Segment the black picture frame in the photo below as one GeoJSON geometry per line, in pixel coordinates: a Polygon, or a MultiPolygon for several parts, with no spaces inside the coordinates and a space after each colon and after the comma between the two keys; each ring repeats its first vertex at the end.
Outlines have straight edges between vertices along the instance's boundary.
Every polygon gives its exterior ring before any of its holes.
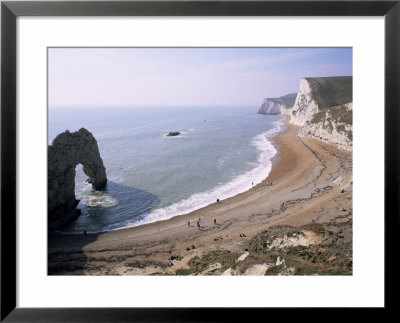
{"type": "Polygon", "coordinates": [[[399,191],[400,173],[399,169],[400,155],[399,136],[400,112],[400,1],[382,1],[77,1],[62,2],[54,1],[2,1],[1,6],[1,321],[10,322],[108,322],[149,321],[154,322],[185,321],[237,321],[243,313],[249,318],[259,316],[264,309],[220,308],[211,309],[159,308],[57,308],[16,308],[16,301],[16,172],[16,136],[17,132],[16,115],[16,19],[20,16],[384,16],[385,22],[385,306],[386,310],[396,309],[395,297],[393,293],[399,285],[399,279],[395,267],[389,263],[389,258],[398,256],[397,242],[393,239],[399,237],[400,196],[399,191]]]}

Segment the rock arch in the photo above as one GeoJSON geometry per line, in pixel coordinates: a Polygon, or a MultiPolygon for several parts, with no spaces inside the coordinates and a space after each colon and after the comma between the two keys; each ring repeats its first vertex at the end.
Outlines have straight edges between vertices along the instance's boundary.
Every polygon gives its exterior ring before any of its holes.
{"type": "Polygon", "coordinates": [[[79,131],[73,132],[66,131],[56,136],[51,145],[48,146],[48,226],[49,230],[54,230],[62,227],[76,220],[80,214],[80,210],[75,208],[79,202],[75,197],[75,169],[78,164],[82,164],[83,171],[89,177],[89,181],[95,190],[103,189],[107,182],[105,168],[99,152],[97,142],[93,135],[86,128],[81,128],[79,131]]]}

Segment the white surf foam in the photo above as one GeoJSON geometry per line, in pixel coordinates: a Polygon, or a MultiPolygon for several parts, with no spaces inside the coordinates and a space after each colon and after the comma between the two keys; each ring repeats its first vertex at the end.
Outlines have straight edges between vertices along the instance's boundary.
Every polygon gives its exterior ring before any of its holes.
{"type": "Polygon", "coordinates": [[[76,192],[76,198],[80,200],[80,203],[84,204],[90,207],[112,207],[117,205],[118,204],[118,200],[103,191],[95,191],[88,187],[89,188],[84,188],[82,191],[76,192]]]}
{"type": "Polygon", "coordinates": [[[175,136],[168,136],[167,134],[163,134],[162,137],[170,140],[177,139],[181,139],[185,138],[188,133],[187,131],[186,133],[184,132],[180,133],[179,135],[175,136]]]}
{"type": "Polygon", "coordinates": [[[255,163],[255,167],[243,174],[237,176],[228,183],[222,184],[207,191],[194,194],[188,198],[173,204],[169,206],[154,210],[150,214],[140,221],[130,223],[124,227],[131,227],[168,219],[181,214],[185,214],[213,203],[218,199],[223,200],[248,190],[252,187],[252,183],[256,185],[262,182],[270,173],[272,166],[271,158],[276,155],[277,150],[269,139],[285,129],[282,120],[274,122],[274,128],[257,135],[252,139],[252,143],[260,152],[255,163]]]}

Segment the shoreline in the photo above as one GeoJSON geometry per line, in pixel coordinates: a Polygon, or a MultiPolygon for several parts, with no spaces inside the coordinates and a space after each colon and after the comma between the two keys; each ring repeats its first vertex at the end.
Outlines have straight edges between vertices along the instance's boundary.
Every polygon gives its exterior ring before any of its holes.
{"type": "Polygon", "coordinates": [[[88,235],[52,233],[48,234],[49,260],[49,270],[50,274],[129,275],[148,275],[157,272],[175,274],[179,269],[186,268],[190,259],[218,251],[243,252],[250,247],[252,239],[270,228],[281,225],[300,226],[312,223],[325,223],[336,220],[338,214],[347,219],[352,216],[352,191],[341,192],[341,188],[333,183],[339,175],[342,167],[351,167],[352,153],[340,150],[333,145],[318,141],[314,139],[297,137],[298,127],[288,123],[287,119],[282,121],[287,128],[269,140],[279,147],[278,153],[273,157],[271,170],[267,178],[248,190],[229,198],[185,214],[176,216],[169,219],[101,233],[88,235]],[[173,268],[167,266],[170,255],[181,255],[173,268]],[[84,255],[83,260],[72,265],[71,255],[84,255]],[[200,227],[196,227],[196,221],[201,218],[200,227]],[[346,209],[346,214],[340,213],[341,208],[346,209]],[[196,247],[192,250],[187,250],[191,245],[196,247]],[[239,237],[244,232],[246,237],[239,237]],[[212,223],[215,218],[217,225],[212,223]],[[272,187],[266,184],[272,182],[272,187]],[[189,228],[188,221],[192,223],[189,228]]]}
{"type": "MultiPolygon", "coordinates": [[[[274,142],[274,138],[285,132],[287,129],[287,117],[283,116],[283,120],[276,121],[278,130],[273,132],[272,134],[264,134],[267,132],[274,129],[274,128],[263,132],[259,134],[265,136],[266,138],[272,145],[276,151],[276,152],[272,157],[268,158],[271,163],[271,168],[267,176],[262,179],[259,183],[247,189],[243,188],[244,190],[226,198],[222,198],[221,202],[246,192],[256,187],[264,182],[270,175],[272,171],[275,166],[280,160],[280,153],[279,146],[274,142]]],[[[167,215],[167,218],[163,219],[159,219],[155,221],[149,222],[139,223],[147,218],[145,218],[129,225],[122,227],[108,230],[100,231],[93,232],[87,231],[87,234],[103,234],[109,232],[122,230],[129,229],[141,226],[159,222],[167,221],[173,218],[183,216],[189,215],[191,213],[198,211],[211,205],[217,202],[211,202],[193,210],[171,216],[167,215]]],[[[211,188],[207,192],[213,191],[218,188],[229,184],[233,182],[236,178],[247,174],[245,173],[238,175],[230,180],[230,182],[211,188]]],[[[74,235],[78,236],[82,233],[77,233],[63,232],[58,230],[54,232],[56,233],[64,235],[74,235]]],[[[186,200],[190,199],[191,195],[188,198],[181,200],[170,205],[160,208],[164,209],[172,206],[173,205],[181,203],[186,200]]],[[[206,192],[200,192],[192,194],[193,195],[203,194],[206,192]]],[[[254,169],[247,171],[248,172],[254,171],[254,169]]],[[[151,215],[151,212],[148,214],[151,215]]]]}
{"type": "MultiPolygon", "coordinates": [[[[220,201],[220,205],[222,205],[222,202],[229,202],[229,200],[239,198],[244,194],[261,187],[267,186],[267,183],[277,179],[280,177],[286,168],[280,169],[280,162],[282,161],[279,143],[279,137],[285,134],[289,129],[289,127],[297,128],[297,126],[292,125],[288,123],[287,119],[281,121],[286,127],[283,131],[278,133],[274,137],[269,138],[274,145],[277,149],[277,153],[271,158],[271,170],[266,178],[256,185],[252,187],[247,190],[226,199],[220,201]]],[[[128,232],[132,230],[137,230],[143,227],[149,227],[155,225],[159,225],[163,223],[174,221],[178,221],[178,219],[186,220],[186,218],[192,217],[196,217],[197,213],[201,212],[213,207],[218,206],[218,203],[214,202],[190,212],[182,214],[177,215],[167,219],[153,222],[145,223],[140,225],[128,227],[124,227],[112,230],[92,233],[87,233],[87,235],[97,235],[116,232],[128,232]]],[[[55,231],[54,233],[62,235],[75,236],[80,236],[83,234],[73,233],[64,233],[55,231]]]]}
{"type": "MultiPolygon", "coordinates": [[[[287,129],[287,120],[289,120],[285,117],[281,120],[277,122],[279,123],[278,127],[283,126],[283,129],[277,132],[266,138],[272,144],[276,151],[276,152],[269,160],[271,163],[271,169],[266,177],[257,184],[245,190],[224,199],[219,200],[222,202],[235,197],[243,193],[247,192],[261,184],[267,180],[272,172],[276,164],[278,164],[280,160],[280,153],[279,146],[274,142],[274,138],[285,132],[287,129]]],[[[167,221],[176,217],[187,216],[193,213],[201,210],[209,206],[218,203],[214,202],[205,205],[194,210],[179,214],[173,215],[169,218],[157,220],[158,221],[144,223],[137,225],[128,226],[106,231],[96,232],[97,233],[102,233],[127,229],[160,222],[167,221]]],[[[230,183],[235,179],[231,179],[231,181],[220,186],[222,186],[230,183]]],[[[193,194],[195,195],[204,193],[202,192],[193,194]]],[[[211,191],[217,188],[215,187],[209,190],[211,191]]],[[[183,200],[180,201],[173,204],[181,203],[183,200]]],[[[245,175],[244,174],[240,174],[237,177],[245,175]]],[[[264,136],[268,136],[263,132],[264,136]]]]}

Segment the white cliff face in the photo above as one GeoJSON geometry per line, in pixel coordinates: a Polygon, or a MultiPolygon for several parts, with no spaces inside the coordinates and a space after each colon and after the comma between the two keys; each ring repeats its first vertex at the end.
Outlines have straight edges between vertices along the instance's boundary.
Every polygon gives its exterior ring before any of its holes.
{"type": "Polygon", "coordinates": [[[274,115],[279,114],[288,115],[288,111],[294,105],[297,94],[298,93],[290,93],[283,96],[276,98],[265,98],[262,103],[258,111],[259,114],[263,114],[274,115]]]}
{"type": "Polygon", "coordinates": [[[271,115],[279,114],[281,113],[281,109],[285,109],[285,107],[284,105],[277,102],[272,101],[271,99],[265,98],[258,111],[259,114],[267,114],[271,115]]]}
{"type": "Polygon", "coordinates": [[[300,83],[300,90],[296,98],[295,104],[292,109],[291,119],[291,123],[296,124],[294,125],[304,126],[309,119],[315,114],[319,111],[317,103],[313,100],[311,92],[311,87],[309,83],[306,79],[302,79],[300,83]]]}
{"type": "Polygon", "coordinates": [[[283,115],[291,117],[292,115],[293,107],[291,108],[281,107],[280,114],[283,115]]]}
{"type": "Polygon", "coordinates": [[[310,82],[306,79],[302,79],[300,83],[300,90],[296,98],[295,105],[290,109],[286,109],[286,114],[290,114],[290,123],[303,127],[298,132],[299,136],[310,137],[338,145],[339,148],[352,151],[352,102],[332,107],[321,109],[316,101],[314,100],[310,82]]]}
{"type": "Polygon", "coordinates": [[[341,149],[352,150],[352,101],[352,77],[340,77],[314,78],[302,79],[300,83],[300,89],[298,93],[291,93],[279,98],[266,98],[259,109],[258,113],[263,114],[279,114],[288,116],[290,119],[290,123],[300,126],[299,136],[310,137],[338,145],[341,149]]]}
{"type": "Polygon", "coordinates": [[[346,122],[344,118],[337,117],[337,115],[342,116],[351,114],[352,110],[352,103],[348,103],[340,106],[334,107],[321,111],[314,115],[314,117],[307,121],[303,127],[298,132],[299,136],[315,138],[324,141],[338,145],[339,148],[351,151],[352,149],[352,123],[346,122]]]}

